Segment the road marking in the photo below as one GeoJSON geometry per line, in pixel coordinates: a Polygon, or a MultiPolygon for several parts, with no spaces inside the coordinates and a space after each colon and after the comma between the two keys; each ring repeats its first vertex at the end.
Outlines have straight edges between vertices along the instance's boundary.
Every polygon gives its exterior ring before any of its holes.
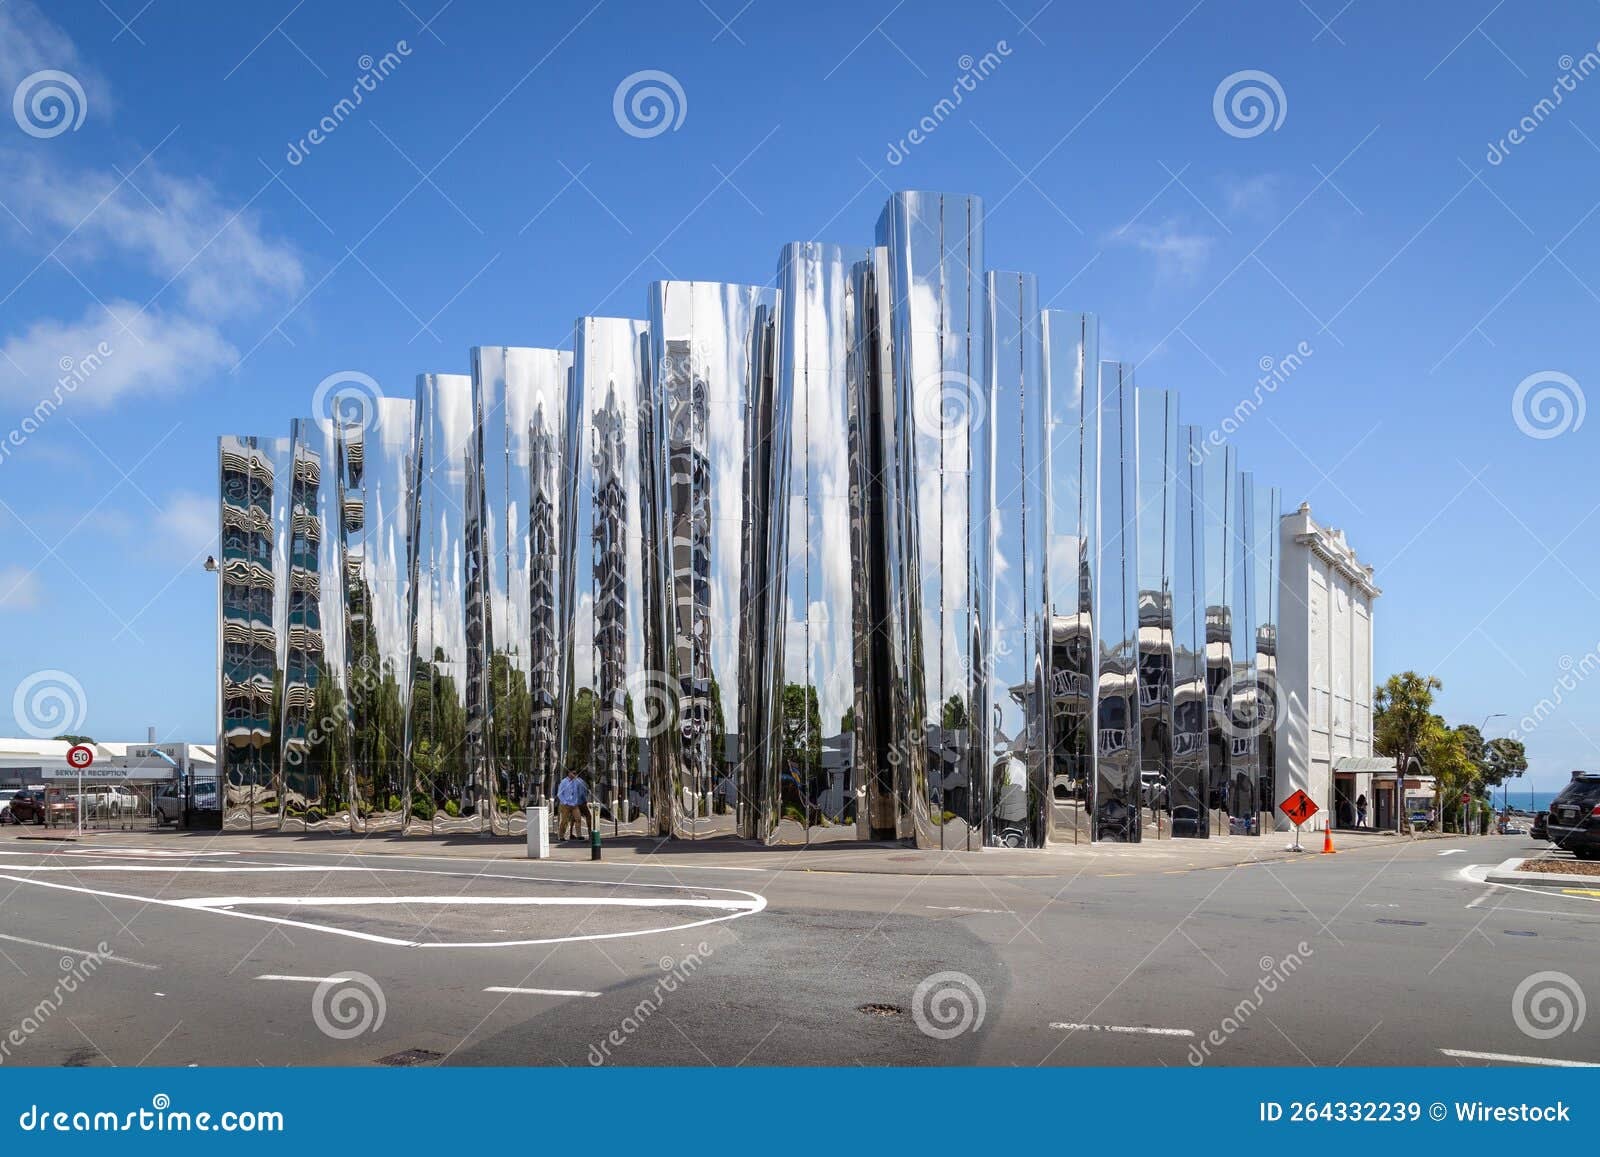
{"type": "Polygon", "coordinates": [[[1565,895],[1571,895],[1600,898],[1600,890],[1590,889],[1571,889],[1565,888],[1560,891],[1565,895]]]}
{"type": "Polygon", "coordinates": [[[550,996],[596,998],[603,994],[595,991],[550,989],[499,986],[492,986],[483,989],[487,993],[537,995],[550,996]]]}
{"type": "Polygon", "coordinates": [[[1487,1052],[1446,1049],[1440,1048],[1439,1053],[1454,1058],[1482,1060],[1500,1063],[1521,1064],[1555,1067],[1600,1067],[1600,1063],[1487,1052]]]}
{"type": "Polygon", "coordinates": [[[339,983],[349,979],[349,976],[312,976],[281,974],[264,974],[254,977],[255,980],[268,981],[296,982],[321,984],[326,983],[339,983]]]}
{"type": "Polygon", "coordinates": [[[1196,1034],[1192,1030],[1141,1026],[1125,1026],[1059,1022],[1053,1022],[1048,1026],[1053,1029],[1071,1031],[1083,1031],[1182,1037],[1192,1037],[1196,1034]]]}
{"type": "Polygon", "coordinates": [[[11,942],[87,958],[97,958],[124,965],[149,970],[159,970],[159,965],[139,962],[113,955],[100,956],[97,951],[82,949],[45,942],[41,942],[16,936],[0,934],[0,939],[11,942]]]}
{"type": "Polygon", "coordinates": [[[1442,851],[1436,854],[1440,856],[1445,856],[1462,853],[1467,849],[1458,848],[1442,851]]]}
{"type": "Polygon", "coordinates": [[[674,899],[670,898],[546,896],[485,896],[439,895],[400,896],[390,895],[352,896],[244,896],[182,897],[171,902],[180,907],[208,909],[213,908],[302,906],[329,907],[405,906],[548,906],[670,908],[704,908],[733,911],[749,911],[764,906],[757,900],[674,899]]]}
{"type": "Polygon", "coordinates": [[[956,911],[960,912],[986,914],[1014,914],[1011,910],[1003,909],[995,909],[961,906],[950,906],[924,905],[928,910],[935,910],[956,911]]]}

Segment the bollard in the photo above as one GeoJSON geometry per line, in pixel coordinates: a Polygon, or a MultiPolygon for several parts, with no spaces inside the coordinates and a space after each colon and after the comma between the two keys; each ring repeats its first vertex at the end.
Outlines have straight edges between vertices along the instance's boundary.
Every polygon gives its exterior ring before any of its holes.
{"type": "Polygon", "coordinates": [[[527,809],[527,857],[533,859],[548,859],[550,855],[549,808],[544,806],[537,806],[527,809]]]}
{"type": "Polygon", "coordinates": [[[602,859],[602,842],[601,831],[597,825],[591,829],[590,837],[591,855],[591,861],[598,861],[602,859]]]}

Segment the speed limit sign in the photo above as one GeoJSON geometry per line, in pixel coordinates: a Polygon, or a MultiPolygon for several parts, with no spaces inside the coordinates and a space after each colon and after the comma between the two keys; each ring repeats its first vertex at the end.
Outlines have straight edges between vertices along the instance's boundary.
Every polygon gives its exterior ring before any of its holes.
{"type": "Polygon", "coordinates": [[[94,757],[93,751],[88,745],[78,744],[70,748],[66,755],[67,760],[71,767],[80,771],[87,768],[93,763],[94,757]]]}

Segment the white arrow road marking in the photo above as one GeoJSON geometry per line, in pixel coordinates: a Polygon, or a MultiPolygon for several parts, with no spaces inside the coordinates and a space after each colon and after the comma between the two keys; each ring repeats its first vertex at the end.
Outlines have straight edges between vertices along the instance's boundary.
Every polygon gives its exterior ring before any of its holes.
{"type": "Polygon", "coordinates": [[[114,955],[101,956],[97,951],[82,949],[33,940],[11,935],[0,934],[0,940],[7,941],[77,956],[93,957],[128,966],[149,970],[159,970],[158,965],[134,961],[114,955]]]}
{"type": "Polygon", "coordinates": [[[1192,1030],[1184,1029],[1141,1026],[1126,1026],[1055,1022],[1048,1027],[1059,1030],[1101,1032],[1182,1037],[1192,1037],[1196,1034],[1192,1030]]]}
{"type": "Polygon", "coordinates": [[[1600,1067],[1600,1063],[1487,1052],[1446,1049],[1442,1048],[1438,1050],[1443,1055],[1455,1058],[1481,1060],[1505,1064],[1522,1064],[1555,1067],[1600,1067]]]}
{"type": "Polygon", "coordinates": [[[539,995],[548,996],[597,998],[603,994],[595,991],[492,986],[484,989],[485,993],[539,995]]]}

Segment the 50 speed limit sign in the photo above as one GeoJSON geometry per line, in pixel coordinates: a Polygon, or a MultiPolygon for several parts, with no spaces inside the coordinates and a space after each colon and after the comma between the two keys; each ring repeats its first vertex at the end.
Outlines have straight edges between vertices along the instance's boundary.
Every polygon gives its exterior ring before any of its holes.
{"type": "Polygon", "coordinates": [[[66,755],[69,765],[75,769],[80,771],[89,767],[94,762],[94,752],[88,745],[78,744],[70,748],[66,755]]]}

